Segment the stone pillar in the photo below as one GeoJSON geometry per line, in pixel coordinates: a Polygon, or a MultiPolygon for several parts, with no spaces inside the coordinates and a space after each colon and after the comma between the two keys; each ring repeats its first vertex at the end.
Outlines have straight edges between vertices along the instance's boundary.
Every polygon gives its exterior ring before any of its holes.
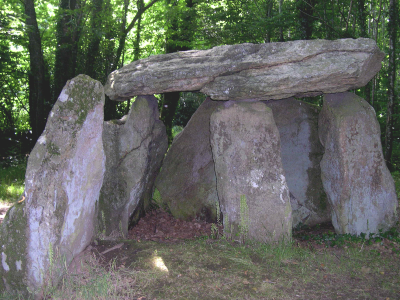
{"type": "Polygon", "coordinates": [[[361,234],[378,233],[380,229],[387,230],[396,223],[396,209],[398,205],[395,189],[394,182],[383,158],[380,136],[380,128],[373,108],[363,99],[352,93],[346,92],[342,93],[325,95],[323,107],[319,117],[319,133],[320,139],[325,148],[325,153],[321,162],[322,181],[332,208],[332,222],[337,233],[361,234]]]}
{"type": "Polygon", "coordinates": [[[211,144],[217,180],[217,188],[221,211],[223,215],[224,232],[229,237],[243,241],[250,239],[256,240],[261,242],[287,240],[291,238],[292,218],[292,211],[289,198],[289,193],[281,162],[279,133],[274,121],[271,109],[261,102],[240,102],[228,101],[211,115],[210,125],[211,135],[211,144]]]}
{"type": "Polygon", "coordinates": [[[198,219],[210,222],[217,222],[217,209],[218,201],[214,163],[210,143],[210,117],[216,108],[224,104],[219,101],[213,101],[208,97],[195,112],[184,129],[174,140],[166,156],[161,170],[156,181],[156,187],[159,192],[159,205],[168,209],[174,217],[190,221],[194,219],[198,219]]]}
{"type": "Polygon", "coordinates": [[[33,293],[39,299],[45,285],[56,286],[62,273],[76,255],[83,251],[90,243],[94,234],[95,210],[105,170],[105,158],[102,141],[104,94],[102,84],[84,75],[79,75],[67,83],[50,113],[44,132],[39,138],[29,157],[25,179],[24,201],[13,206],[8,213],[0,232],[1,255],[2,259],[0,285],[0,292],[7,290],[14,293],[20,293],[28,298],[28,294],[33,293]]]}
{"type": "Polygon", "coordinates": [[[105,121],[103,136],[106,158],[106,171],[100,196],[98,224],[100,232],[105,236],[110,237],[126,236],[128,232],[128,227],[132,218],[138,219],[140,214],[151,199],[155,178],[159,171],[163,159],[168,147],[168,143],[164,124],[159,119],[159,113],[157,105],[157,99],[153,96],[138,96],[132,106],[129,115],[120,120],[105,121]]]}
{"type": "Polygon", "coordinates": [[[330,206],[325,193],[321,179],[320,163],[324,150],[319,140],[318,133],[318,117],[320,109],[314,105],[291,98],[278,101],[265,101],[266,105],[272,109],[275,121],[279,131],[281,143],[281,156],[287,182],[291,195],[291,200],[293,220],[293,228],[301,223],[311,225],[327,222],[331,220],[330,206]]]}

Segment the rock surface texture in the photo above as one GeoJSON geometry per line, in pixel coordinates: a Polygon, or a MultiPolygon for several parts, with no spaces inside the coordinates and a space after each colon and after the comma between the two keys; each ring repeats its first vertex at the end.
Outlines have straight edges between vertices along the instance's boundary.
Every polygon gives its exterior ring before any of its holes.
{"type": "Polygon", "coordinates": [[[330,207],[326,197],[321,179],[320,163],[324,150],[319,140],[318,131],[318,115],[320,109],[316,106],[291,98],[278,101],[264,102],[272,109],[275,122],[279,131],[281,144],[281,152],[282,162],[288,187],[292,195],[291,199],[293,222],[293,227],[295,227],[300,223],[309,225],[313,225],[324,222],[328,222],[331,218],[330,207]]]}
{"type": "Polygon", "coordinates": [[[380,229],[386,230],[396,223],[396,209],[398,204],[393,180],[387,168],[383,158],[380,137],[380,128],[374,110],[366,101],[352,93],[348,93],[325,95],[323,107],[319,117],[319,134],[321,141],[325,148],[325,153],[321,162],[321,168],[323,184],[332,208],[332,222],[337,233],[343,234],[348,233],[353,234],[368,233],[378,233],[380,229]]]}
{"type": "Polygon", "coordinates": [[[148,204],[152,196],[154,181],[158,173],[168,145],[165,126],[159,119],[157,100],[154,96],[140,96],[135,100],[130,111],[129,115],[120,120],[109,121],[104,123],[103,139],[106,156],[106,171],[100,197],[99,210],[99,227],[101,232],[107,236],[127,236],[128,228],[132,218],[138,218],[141,212],[148,204]]]}
{"type": "Polygon", "coordinates": [[[1,228],[1,254],[2,258],[0,290],[29,295],[28,289],[39,297],[43,287],[48,284],[56,285],[62,273],[64,262],[67,266],[74,257],[88,246],[94,233],[95,209],[103,179],[105,168],[105,158],[102,139],[104,92],[101,83],[84,75],[80,75],[66,84],[50,114],[44,132],[38,140],[29,157],[25,181],[24,201],[12,208],[1,228]]]}
{"type": "Polygon", "coordinates": [[[148,95],[176,91],[192,91],[199,90],[203,93],[209,95],[213,100],[274,99],[283,99],[293,96],[313,96],[325,93],[332,93],[341,92],[363,86],[380,70],[384,53],[380,51],[375,42],[370,39],[361,38],[357,39],[292,41],[283,43],[247,44],[221,46],[206,50],[195,50],[155,56],[136,61],[110,74],[105,87],[106,94],[113,100],[125,100],[137,95],[148,95]]]}
{"type": "Polygon", "coordinates": [[[217,221],[216,208],[218,201],[215,172],[210,142],[210,117],[216,108],[221,107],[223,103],[206,99],[196,111],[184,129],[174,140],[164,160],[162,169],[156,181],[156,187],[159,193],[156,198],[160,205],[170,211],[174,217],[189,221],[193,219],[197,219],[215,223],[217,221]]]}
{"type": "Polygon", "coordinates": [[[238,238],[242,240],[251,239],[264,242],[271,241],[285,240],[291,237],[292,221],[292,211],[289,197],[289,193],[281,162],[279,133],[274,121],[271,109],[261,102],[241,102],[227,101],[211,115],[210,125],[211,131],[211,144],[215,166],[218,195],[223,216],[224,233],[234,239],[238,238]]]}

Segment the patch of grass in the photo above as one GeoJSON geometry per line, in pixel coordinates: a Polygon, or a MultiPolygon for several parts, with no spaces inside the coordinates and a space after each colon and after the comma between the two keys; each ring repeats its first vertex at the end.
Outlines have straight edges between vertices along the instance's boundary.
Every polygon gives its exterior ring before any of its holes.
{"type": "Polygon", "coordinates": [[[12,204],[19,199],[24,190],[24,183],[26,167],[26,162],[22,162],[17,165],[10,166],[4,167],[0,169],[0,203],[7,204],[12,204]]]}
{"type": "Polygon", "coordinates": [[[384,247],[377,243],[368,246],[360,242],[355,242],[349,246],[322,248],[297,245],[296,241],[292,243],[271,244],[249,243],[245,244],[233,243],[224,239],[216,240],[202,238],[176,244],[160,243],[145,241],[140,242],[127,240],[114,242],[118,243],[123,242],[124,246],[107,261],[102,254],[93,255],[81,265],[81,272],[69,272],[56,289],[48,295],[48,299],[136,299],[140,298],[153,299],[340,299],[396,299],[400,290],[400,255],[383,250],[384,247]]]}

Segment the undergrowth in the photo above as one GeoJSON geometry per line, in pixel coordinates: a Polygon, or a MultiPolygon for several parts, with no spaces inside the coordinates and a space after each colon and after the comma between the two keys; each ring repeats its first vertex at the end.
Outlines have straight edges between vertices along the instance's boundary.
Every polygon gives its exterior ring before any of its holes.
{"type": "Polygon", "coordinates": [[[0,169],[0,203],[7,204],[12,204],[17,201],[20,197],[24,190],[24,183],[26,167],[26,161],[19,161],[15,164],[9,165],[3,165],[0,169]]]}

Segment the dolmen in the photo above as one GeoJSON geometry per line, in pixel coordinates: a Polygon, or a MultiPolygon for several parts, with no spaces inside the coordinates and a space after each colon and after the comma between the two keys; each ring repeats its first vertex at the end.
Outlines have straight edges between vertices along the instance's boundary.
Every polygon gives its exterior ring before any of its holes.
{"type": "Polygon", "coordinates": [[[46,127],[29,157],[25,181],[25,191],[21,200],[10,209],[0,229],[1,260],[0,273],[0,292],[8,292],[24,297],[31,295],[39,299],[46,287],[58,285],[67,265],[96,238],[107,239],[125,237],[132,222],[136,222],[153,200],[180,219],[196,219],[222,223],[225,237],[241,242],[252,241],[273,243],[290,241],[293,226],[331,221],[337,233],[370,234],[389,229],[396,223],[398,203],[393,180],[383,159],[379,125],[372,107],[363,99],[349,91],[365,86],[380,69],[384,55],[372,39],[357,39],[296,41],[281,43],[233,45],[154,56],[133,62],[110,74],[105,86],[85,75],[80,75],[67,83],[50,113],[46,127]],[[157,100],[153,95],[174,91],[198,91],[208,96],[169,148],[164,124],[159,119],[157,100]],[[120,120],[103,121],[104,93],[112,100],[122,101],[136,97],[129,114],[120,120]],[[323,95],[323,107],[296,99],[323,95]]]}

